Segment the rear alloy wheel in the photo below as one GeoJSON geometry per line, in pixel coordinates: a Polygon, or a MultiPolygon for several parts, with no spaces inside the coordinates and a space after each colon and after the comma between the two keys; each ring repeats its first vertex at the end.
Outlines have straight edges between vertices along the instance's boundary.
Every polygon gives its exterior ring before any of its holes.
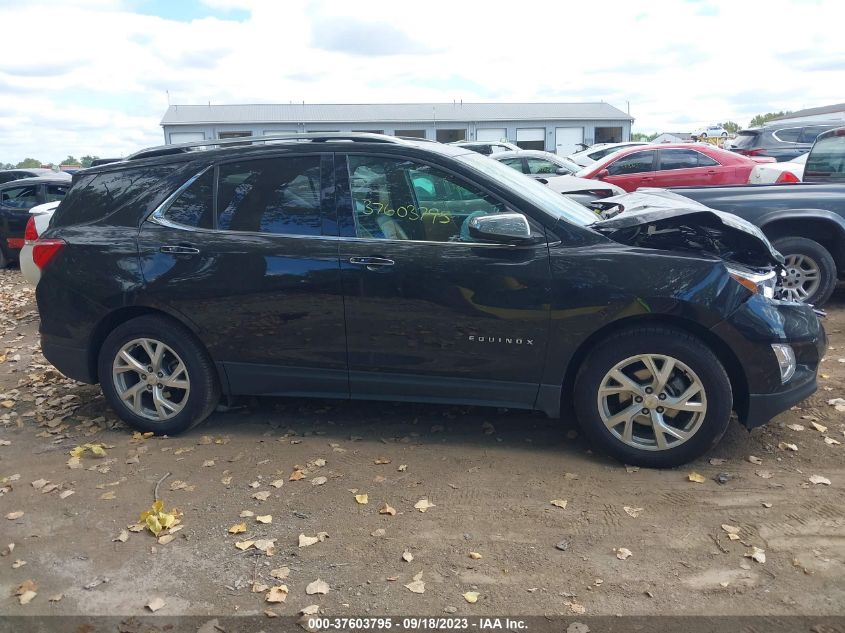
{"type": "Polygon", "coordinates": [[[210,415],[219,399],[220,391],[216,371],[207,353],[190,331],[180,324],[165,317],[149,315],[133,319],[117,327],[106,339],[101,349],[98,363],[99,379],[105,396],[119,417],[137,429],[158,434],[176,434],[200,422],[210,415]]]}
{"type": "Polygon", "coordinates": [[[713,352],[699,340],[682,330],[660,327],[642,327],[623,331],[613,335],[595,347],[582,365],[575,383],[574,401],[579,423],[596,446],[624,463],[649,467],[668,467],[680,465],[703,454],[720,440],[729,423],[732,404],[732,390],[726,372],[713,352]]]}
{"type": "Polygon", "coordinates": [[[811,239],[795,237],[777,239],[773,244],[776,249],[783,254],[785,261],[785,275],[779,279],[778,296],[782,299],[821,306],[827,301],[835,289],[837,278],[836,265],[831,255],[825,247],[811,239]]]}

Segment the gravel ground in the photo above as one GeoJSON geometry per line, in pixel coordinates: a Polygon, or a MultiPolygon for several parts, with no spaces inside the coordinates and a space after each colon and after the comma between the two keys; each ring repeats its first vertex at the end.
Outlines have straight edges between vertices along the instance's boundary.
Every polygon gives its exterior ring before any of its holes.
{"type": "Polygon", "coordinates": [[[818,394],[751,434],[734,424],[717,450],[685,468],[663,471],[629,468],[592,453],[571,420],[550,420],[540,415],[475,408],[352,402],[258,399],[213,415],[207,423],[175,438],[142,438],[117,421],[96,388],[63,378],[39,354],[34,294],[14,269],[0,273],[0,612],[12,615],[75,614],[140,615],[161,604],[158,614],[294,614],[311,604],[330,615],[426,614],[665,615],[839,615],[845,608],[845,415],[826,402],[845,394],[845,292],[834,296],[825,325],[831,345],[818,394]],[[140,513],[151,508],[157,482],[165,511],[181,521],[156,537],[138,521],[140,513]],[[86,444],[91,446],[76,460],[68,453],[86,444]]]}

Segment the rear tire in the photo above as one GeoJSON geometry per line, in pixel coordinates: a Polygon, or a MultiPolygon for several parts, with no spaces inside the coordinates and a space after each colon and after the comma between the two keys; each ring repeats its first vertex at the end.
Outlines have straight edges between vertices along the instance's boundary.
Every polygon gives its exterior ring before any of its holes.
{"type": "Polygon", "coordinates": [[[698,457],[716,445],[724,434],[729,423],[732,406],[731,384],[721,362],[703,342],[683,330],[669,327],[638,327],[624,330],[612,335],[593,348],[579,370],[575,383],[573,400],[579,423],[595,447],[626,464],[659,468],[678,466],[698,457]]]}
{"type": "Polygon", "coordinates": [[[216,369],[207,352],[188,329],[174,320],[159,315],[149,315],[135,318],[115,328],[104,341],[98,358],[98,375],[104,395],[118,416],[134,428],[159,435],[172,435],[182,432],[206,419],[214,409],[220,397],[220,388],[216,369]]]}
{"type": "Polygon", "coordinates": [[[1,244],[0,247],[0,269],[4,269],[8,267],[9,263],[9,260],[6,254],[5,249],[1,244]]]}
{"type": "Polygon", "coordinates": [[[819,306],[827,302],[835,289],[838,279],[836,264],[831,254],[824,246],[813,240],[801,237],[785,237],[774,241],[773,245],[787,260],[787,276],[779,281],[780,297],[819,306]],[[814,283],[810,274],[813,270],[817,271],[818,283],[814,283]]]}

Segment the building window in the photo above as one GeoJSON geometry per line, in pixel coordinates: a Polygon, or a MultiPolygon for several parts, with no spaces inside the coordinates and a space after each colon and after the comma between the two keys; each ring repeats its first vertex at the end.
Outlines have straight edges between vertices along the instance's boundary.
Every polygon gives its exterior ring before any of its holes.
{"type": "Polygon", "coordinates": [[[522,128],[516,130],[516,145],[523,149],[540,150],[545,150],[545,128],[522,128]]]}
{"type": "Polygon", "coordinates": [[[227,132],[218,132],[218,139],[227,139],[247,137],[252,137],[252,131],[229,131],[227,132]]]}
{"type": "Polygon", "coordinates": [[[436,141],[443,143],[449,143],[459,141],[466,140],[466,134],[467,130],[465,129],[436,129],[436,141]]]}
{"type": "Polygon", "coordinates": [[[612,143],[623,142],[622,135],[624,129],[620,126],[616,127],[595,127],[595,143],[612,143]]]}
{"type": "Polygon", "coordinates": [[[169,136],[171,144],[185,143],[203,141],[205,140],[205,134],[202,132],[171,132],[169,136]]]}
{"type": "Polygon", "coordinates": [[[404,130],[396,129],[393,134],[398,137],[422,138],[426,138],[426,131],[418,129],[408,129],[404,130]]]}

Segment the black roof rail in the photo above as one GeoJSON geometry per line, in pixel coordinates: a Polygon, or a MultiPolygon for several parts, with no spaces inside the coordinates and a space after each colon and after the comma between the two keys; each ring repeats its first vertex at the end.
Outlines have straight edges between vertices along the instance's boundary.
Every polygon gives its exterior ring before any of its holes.
{"type": "Polygon", "coordinates": [[[187,143],[162,145],[143,149],[128,156],[125,160],[138,160],[138,159],[212,149],[229,146],[238,146],[282,142],[300,142],[304,141],[315,142],[341,141],[350,142],[389,143],[401,144],[406,141],[398,137],[371,133],[311,132],[277,135],[239,137],[228,139],[206,140],[187,143]]]}

